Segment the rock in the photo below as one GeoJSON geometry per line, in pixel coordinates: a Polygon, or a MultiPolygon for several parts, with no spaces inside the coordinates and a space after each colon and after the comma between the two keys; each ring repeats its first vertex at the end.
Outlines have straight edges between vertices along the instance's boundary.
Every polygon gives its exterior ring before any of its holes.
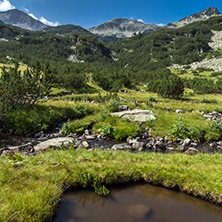
{"type": "Polygon", "coordinates": [[[12,156],[16,154],[14,150],[5,150],[3,151],[1,156],[12,156]]]}
{"type": "Polygon", "coordinates": [[[217,144],[217,145],[222,146],[222,141],[218,141],[217,144]]]}
{"type": "Polygon", "coordinates": [[[194,148],[190,148],[184,153],[188,154],[193,155],[198,153],[198,150],[194,148]]]}
{"type": "Polygon", "coordinates": [[[165,144],[161,141],[157,141],[154,145],[154,149],[156,150],[160,150],[165,151],[166,149],[166,148],[165,144]]]}
{"type": "Polygon", "coordinates": [[[128,110],[128,106],[126,105],[121,105],[119,108],[120,111],[124,111],[128,110]]]}
{"type": "Polygon", "coordinates": [[[166,147],[167,151],[173,152],[174,150],[175,152],[175,148],[173,147],[166,147]]]}
{"type": "Polygon", "coordinates": [[[193,142],[190,144],[192,147],[197,147],[199,145],[197,143],[193,142]]]}
{"type": "Polygon", "coordinates": [[[178,109],[174,112],[178,114],[181,113],[182,113],[182,109],[178,109]]]}
{"type": "Polygon", "coordinates": [[[139,122],[142,123],[148,121],[155,120],[156,118],[153,113],[152,111],[148,110],[132,110],[128,111],[125,111],[113,113],[111,113],[111,115],[116,116],[122,117],[123,118],[127,118],[133,121],[139,122]]]}
{"type": "Polygon", "coordinates": [[[177,150],[180,152],[184,152],[185,150],[185,145],[181,145],[179,146],[178,146],[177,150]]]}
{"type": "Polygon", "coordinates": [[[128,145],[131,145],[139,140],[136,138],[137,139],[132,139],[131,135],[130,137],[126,138],[128,139],[126,140],[128,145]]]}
{"type": "Polygon", "coordinates": [[[88,142],[86,141],[82,141],[82,143],[81,143],[84,148],[89,148],[90,146],[88,142]]]}
{"type": "Polygon", "coordinates": [[[148,215],[151,211],[150,207],[147,206],[142,204],[137,204],[139,205],[132,205],[127,207],[126,212],[128,215],[138,220],[144,220],[148,215]]]}
{"type": "Polygon", "coordinates": [[[144,149],[144,145],[146,145],[142,142],[134,142],[132,145],[132,147],[133,149],[142,151],[144,149]]]}
{"type": "Polygon", "coordinates": [[[88,140],[96,140],[97,138],[97,136],[95,135],[85,135],[85,139],[88,140]]]}
{"type": "Polygon", "coordinates": [[[146,149],[152,150],[153,149],[153,145],[149,143],[146,144],[146,149]]]}
{"type": "Polygon", "coordinates": [[[60,148],[62,144],[66,147],[69,147],[72,142],[73,142],[73,138],[66,137],[62,137],[60,138],[56,138],[52,139],[42,142],[34,147],[34,150],[37,152],[41,152],[46,150],[50,148],[59,149],[60,149],[60,148]]]}
{"type": "Polygon", "coordinates": [[[9,147],[6,149],[3,148],[2,151],[6,150],[10,150],[14,152],[14,154],[18,154],[24,152],[31,152],[35,151],[33,149],[33,145],[30,141],[29,143],[18,146],[9,147]]]}
{"type": "Polygon", "coordinates": [[[111,150],[128,150],[132,149],[132,147],[126,143],[121,143],[123,144],[116,144],[112,146],[111,150]]]}
{"type": "Polygon", "coordinates": [[[190,145],[191,141],[191,139],[187,138],[183,141],[183,145],[188,146],[190,145]]]}

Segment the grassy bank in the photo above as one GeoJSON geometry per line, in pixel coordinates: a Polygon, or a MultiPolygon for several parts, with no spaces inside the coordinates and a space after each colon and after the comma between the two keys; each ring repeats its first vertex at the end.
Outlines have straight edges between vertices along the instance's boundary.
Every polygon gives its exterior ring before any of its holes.
{"type": "Polygon", "coordinates": [[[222,158],[221,154],[199,154],[195,156],[191,156],[180,154],[166,155],[151,153],[140,153],[134,154],[127,152],[103,151],[92,151],[68,149],[56,151],[52,150],[48,151],[44,154],[38,155],[34,157],[25,157],[21,160],[18,158],[10,161],[5,157],[0,157],[0,184],[1,188],[0,193],[0,221],[44,221],[50,218],[54,213],[60,201],[60,197],[64,190],[69,186],[80,187],[93,186],[96,191],[102,193],[106,191],[101,185],[120,183],[131,181],[139,181],[143,180],[156,185],[161,185],[169,188],[176,189],[221,205],[222,207],[222,158]]]}

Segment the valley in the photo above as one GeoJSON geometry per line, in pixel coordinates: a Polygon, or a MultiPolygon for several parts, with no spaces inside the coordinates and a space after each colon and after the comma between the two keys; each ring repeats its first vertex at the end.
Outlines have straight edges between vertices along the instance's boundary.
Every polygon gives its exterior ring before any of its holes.
{"type": "MultiPolygon", "coordinates": [[[[107,195],[109,191],[106,186],[130,182],[143,182],[183,192],[222,207],[222,187],[221,183],[222,161],[221,157],[222,147],[222,69],[221,65],[222,51],[222,14],[214,7],[188,17],[166,27],[162,27],[126,19],[116,19],[88,30],[76,25],[36,28],[29,18],[20,28],[6,23],[0,23],[0,46],[0,137],[4,138],[21,137],[30,138],[28,145],[22,141],[14,147],[6,143],[0,143],[0,180],[1,188],[0,203],[2,207],[0,214],[0,221],[52,221],[59,206],[62,193],[70,187],[77,188],[92,188],[98,195],[107,195]],[[59,146],[49,145],[43,148],[35,148],[45,140],[56,139],[53,137],[66,138],[59,146]],[[91,146],[92,140],[96,143],[104,141],[113,143],[113,147],[104,148],[103,145],[91,146]],[[61,131],[57,136],[50,133],[61,122],[61,131]],[[197,148],[206,143],[208,149],[197,148]],[[27,23],[32,27],[23,29],[27,23]]],[[[21,15],[17,9],[16,16],[21,15]]]]}

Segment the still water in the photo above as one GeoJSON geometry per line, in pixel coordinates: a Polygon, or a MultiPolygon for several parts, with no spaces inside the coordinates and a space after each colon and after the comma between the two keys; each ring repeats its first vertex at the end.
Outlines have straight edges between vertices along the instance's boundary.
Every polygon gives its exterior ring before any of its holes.
{"type": "Polygon", "coordinates": [[[167,189],[146,184],[135,184],[137,185],[132,185],[113,187],[109,190],[111,191],[109,197],[102,197],[96,194],[91,190],[79,190],[66,192],[63,197],[60,208],[54,221],[55,222],[148,222],[222,222],[222,207],[217,206],[204,201],[179,192],[172,191],[167,189]]]}

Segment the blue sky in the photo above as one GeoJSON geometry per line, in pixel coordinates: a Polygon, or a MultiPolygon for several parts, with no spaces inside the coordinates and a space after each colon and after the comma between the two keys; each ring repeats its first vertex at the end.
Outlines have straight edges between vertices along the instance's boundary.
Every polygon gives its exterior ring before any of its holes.
{"type": "Polygon", "coordinates": [[[202,11],[209,7],[217,7],[222,14],[222,0],[200,0],[198,1],[192,0],[181,1],[169,0],[106,0],[0,0],[0,12],[14,8],[21,10],[31,15],[35,18],[49,25],[59,25],[70,24],[79,25],[85,28],[96,26],[113,19],[114,18],[126,18],[130,19],[141,20],[146,23],[163,24],[167,24],[170,22],[175,22],[187,16],[197,12],[202,11]]]}

